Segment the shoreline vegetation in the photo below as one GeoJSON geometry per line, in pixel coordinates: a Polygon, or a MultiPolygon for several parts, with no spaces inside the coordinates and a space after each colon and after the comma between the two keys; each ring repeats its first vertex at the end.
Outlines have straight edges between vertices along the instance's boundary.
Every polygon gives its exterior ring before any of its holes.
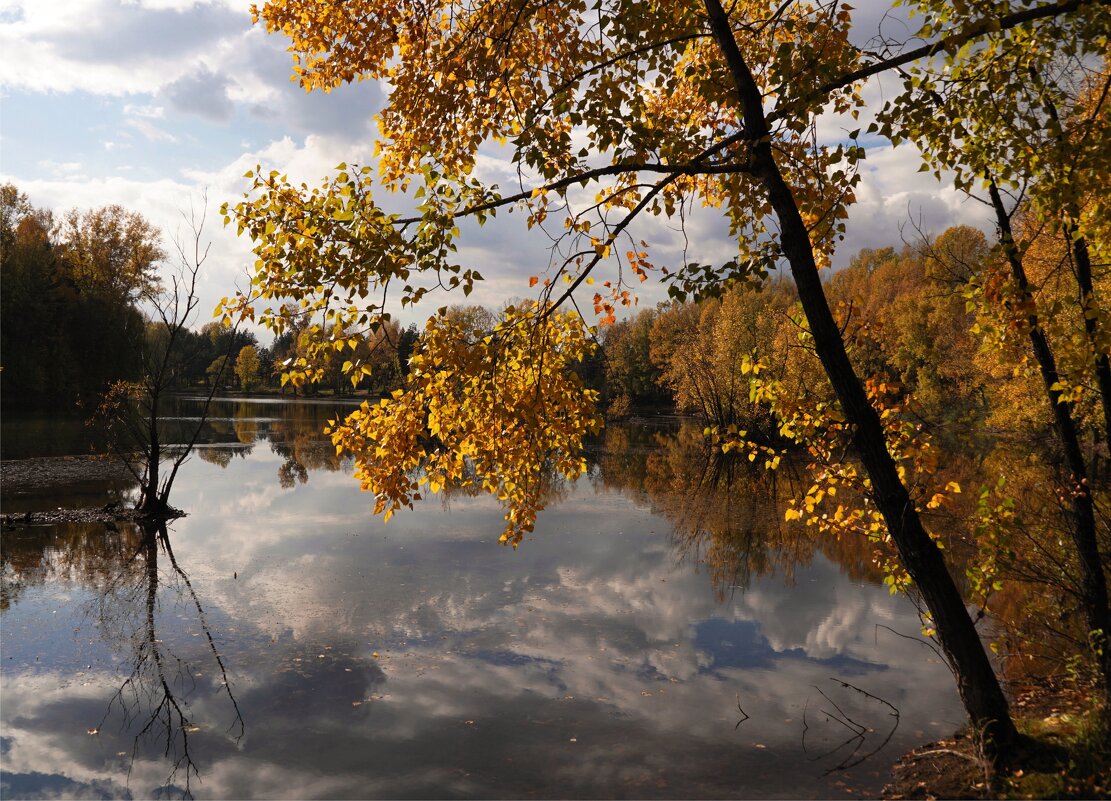
{"type": "Polygon", "coordinates": [[[893,779],[883,790],[882,797],[891,801],[906,799],[1045,799],[1052,798],[1093,799],[1111,797],[1111,741],[1108,722],[1100,707],[1099,692],[1094,681],[1060,680],[1041,680],[1011,689],[1013,715],[1021,739],[1016,749],[1006,760],[992,766],[967,728],[955,733],[953,737],[927,743],[903,755],[893,766],[893,779]]]}

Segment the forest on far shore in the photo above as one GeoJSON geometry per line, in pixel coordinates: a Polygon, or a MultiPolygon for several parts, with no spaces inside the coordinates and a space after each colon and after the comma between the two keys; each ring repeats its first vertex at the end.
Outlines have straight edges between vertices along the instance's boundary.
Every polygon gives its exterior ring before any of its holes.
{"type": "MultiPolygon", "coordinates": [[[[1007,266],[978,229],[961,225],[912,243],[857,253],[846,268],[827,274],[827,291],[856,364],[894,401],[908,404],[926,429],[981,431],[1039,440],[1053,423],[1035,365],[1028,356],[1012,305],[997,303],[1007,266]]],[[[161,327],[141,313],[143,295],[160,289],[157,265],[167,257],[159,231],[137,213],[117,206],[61,214],[33,207],[17,186],[2,187],[0,333],[5,408],[71,406],[91,411],[109,383],[140,378],[144,353],[158,347],[161,327]]],[[[763,282],[734,283],[716,297],[643,308],[597,333],[598,348],[577,367],[586,386],[597,389],[608,416],[616,419],[632,413],[671,411],[692,415],[718,426],[739,426],[769,437],[776,431],[772,412],[751,389],[752,366],[758,364],[762,382],[777,381],[793,396],[833,396],[814,353],[792,282],[774,275],[763,282]]],[[[280,391],[282,366],[307,353],[310,321],[303,319],[265,347],[251,331],[233,331],[212,320],[185,334],[174,350],[174,383],[182,391],[213,386],[236,391],[280,391]]],[[[1077,417],[1083,429],[1096,432],[1096,393],[1083,391],[1090,350],[1083,345],[1083,319],[1070,299],[1069,251],[1060,237],[1033,235],[1025,260],[1038,307],[1056,311],[1044,321],[1058,349],[1062,383],[1075,388],[1077,417]]],[[[358,394],[380,398],[400,387],[421,336],[417,328],[390,321],[360,344],[360,353],[373,369],[358,394]]],[[[445,314],[474,340],[491,333],[501,317],[499,310],[456,305],[445,314]]],[[[338,354],[302,393],[353,394],[338,354]]]]}

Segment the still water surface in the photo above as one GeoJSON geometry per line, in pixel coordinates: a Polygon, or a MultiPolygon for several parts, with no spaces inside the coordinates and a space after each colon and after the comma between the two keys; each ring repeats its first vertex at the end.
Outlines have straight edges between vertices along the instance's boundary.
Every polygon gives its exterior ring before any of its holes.
{"type": "MultiPolygon", "coordinates": [[[[929,649],[907,638],[921,628],[912,604],[889,594],[858,553],[810,544],[779,531],[778,490],[756,477],[708,480],[690,431],[678,426],[612,428],[593,455],[589,475],[555,490],[534,534],[517,551],[497,545],[502,513],[492,500],[459,495],[429,502],[384,524],[318,430],[337,409],[323,404],[229,401],[218,404],[203,445],[183,468],[172,501],[189,515],[172,523],[162,544],[129,526],[42,526],[3,532],[0,788],[4,797],[393,798],[464,797],[702,797],[735,798],[875,796],[888,778],[889,766],[905,749],[956,730],[963,718],[950,674],[929,649]]],[[[42,509],[64,504],[64,487],[4,501],[42,509]]],[[[177,416],[186,422],[198,406],[185,402],[177,416]]]]}

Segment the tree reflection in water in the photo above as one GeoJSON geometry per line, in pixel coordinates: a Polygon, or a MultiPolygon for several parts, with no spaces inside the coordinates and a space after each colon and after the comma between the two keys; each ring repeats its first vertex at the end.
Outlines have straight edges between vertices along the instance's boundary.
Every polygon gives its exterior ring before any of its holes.
{"type": "Polygon", "coordinates": [[[345,413],[330,406],[319,404],[290,404],[282,407],[282,415],[271,421],[269,437],[271,451],[283,457],[284,461],[278,470],[279,483],[284,490],[307,482],[309,472],[315,470],[338,471],[343,463],[329,439],[321,433],[329,421],[345,413]]]}
{"type": "Polygon", "coordinates": [[[158,794],[192,798],[191,783],[201,773],[191,751],[190,735],[200,731],[189,706],[198,689],[196,677],[202,674],[201,656],[184,657],[162,633],[163,606],[173,600],[189,609],[201,631],[192,633],[193,637],[203,635],[204,651],[219,677],[218,696],[226,696],[232,718],[225,733],[238,744],[246,729],[224,662],[197,590],[174,553],[166,523],[161,523],[108,525],[86,524],[54,527],[3,538],[3,594],[5,603],[14,601],[26,586],[57,581],[75,581],[88,587],[96,594],[87,611],[104,642],[113,650],[122,649],[127,677],[112,695],[97,726],[88,731],[93,735],[113,728],[134,739],[127,776],[144,751],[159,752],[170,764],[170,771],[158,794]]]}
{"type": "Polygon", "coordinates": [[[284,459],[278,470],[279,484],[284,490],[308,483],[310,471],[323,470],[334,472],[340,470],[343,464],[330,441],[322,432],[330,420],[346,413],[344,408],[322,403],[286,403],[261,405],[249,402],[240,402],[227,411],[227,416],[213,416],[208,422],[206,445],[197,448],[199,458],[225,469],[234,458],[245,458],[250,455],[257,441],[268,441],[270,450],[284,459]]]}
{"type": "MultiPolygon", "coordinates": [[[[595,475],[605,487],[623,490],[637,500],[649,502],[653,512],[665,515],[671,526],[670,539],[678,558],[705,567],[719,602],[726,601],[761,577],[779,573],[787,583],[793,582],[799,568],[810,564],[819,550],[851,576],[879,582],[882,578],[874,563],[875,544],[863,538],[817,537],[800,524],[788,524],[782,519],[786,501],[797,488],[789,462],[773,473],[739,455],[726,455],[708,446],[701,427],[687,420],[670,430],[655,430],[646,439],[644,428],[608,426],[595,475]]],[[[809,760],[826,764],[825,774],[851,769],[883,750],[891,741],[899,725],[900,711],[886,700],[844,680],[831,678],[832,688],[813,687],[804,707],[800,739],[809,760]]],[[[736,728],[750,720],[738,694],[735,705],[740,716],[736,728]]]]}
{"type": "Polygon", "coordinates": [[[707,444],[701,424],[685,419],[673,427],[651,429],[641,426],[609,426],[606,430],[596,473],[603,486],[625,492],[635,500],[648,503],[654,512],[664,515],[672,526],[671,540],[680,559],[704,566],[721,601],[763,576],[779,574],[790,584],[799,568],[810,564],[816,551],[824,554],[856,581],[880,582],[883,577],[879,556],[885,546],[860,536],[819,537],[798,522],[786,523],[783,517],[786,500],[801,493],[793,463],[786,459],[777,471],[769,471],[741,456],[724,454],[707,444]]]}
{"type": "Polygon", "coordinates": [[[201,772],[190,754],[189,735],[200,730],[189,714],[189,697],[196,690],[195,671],[191,663],[174,653],[158,635],[159,590],[161,585],[160,554],[169,560],[169,589],[185,599],[196,611],[197,619],[220,676],[220,685],[234,711],[234,719],[226,731],[238,743],[245,733],[244,722],[200,600],[188,576],[174,556],[166,524],[162,522],[139,526],[139,539],[131,555],[97,598],[97,617],[102,633],[114,641],[131,645],[130,674],[112,697],[98,728],[102,728],[117,714],[120,718],[120,729],[131,731],[141,726],[134,738],[132,764],[138,757],[144,742],[157,743],[173,766],[166,782],[166,790],[172,788],[180,772],[184,771],[183,797],[191,797],[191,780],[201,772]]]}
{"type": "MultiPolygon", "coordinates": [[[[816,771],[844,767],[882,745],[896,720],[886,706],[839,684],[827,684],[825,676],[838,676],[877,696],[888,696],[901,707],[910,726],[914,709],[888,690],[894,680],[879,675],[887,666],[887,656],[858,646],[844,631],[862,632],[874,618],[851,586],[824,580],[834,574],[819,554],[824,551],[843,573],[875,583],[879,579],[871,562],[872,543],[812,537],[805,529],[782,521],[783,502],[792,491],[788,464],[777,476],[741,460],[716,458],[705,446],[700,425],[687,423],[664,428],[611,426],[591,456],[589,484],[619,490],[643,509],[652,508],[659,517],[630,511],[628,521],[643,521],[668,537],[670,547],[661,551],[662,538],[629,535],[617,545],[651,543],[651,558],[668,584],[655,584],[656,571],[644,588],[631,579],[624,600],[643,596],[651,602],[647,615],[688,609],[671,598],[681,585],[669,574],[667,561],[696,565],[709,578],[683,583],[699,593],[698,612],[679,620],[675,637],[690,636],[690,674],[668,692],[688,692],[693,699],[707,693],[706,709],[735,714],[715,736],[720,740],[757,738],[772,743],[767,732],[776,732],[777,741],[795,753],[802,738],[816,771]],[[798,582],[797,591],[779,592],[778,581],[758,582],[759,577],[773,573],[798,582]],[[717,610],[703,594],[711,582],[719,601],[729,601],[717,610]],[[794,623],[777,626],[767,622],[780,613],[794,615],[794,623]],[[755,718],[732,731],[744,709],[755,718]],[[807,706],[806,729],[799,713],[807,706]],[[821,583],[807,582],[814,575],[821,583]]],[[[97,694],[94,711],[82,715],[79,733],[103,717],[104,734],[125,740],[113,751],[131,749],[132,784],[155,771],[155,780],[144,786],[161,785],[164,793],[187,795],[191,778],[198,789],[226,774],[214,767],[221,734],[227,718],[233,718],[228,741],[242,738],[243,721],[231,690],[218,644],[225,639],[208,624],[224,627],[214,599],[207,599],[209,619],[200,599],[207,597],[199,575],[189,580],[171,547],[170,533],[129,528],[106,534],[103,527],[93,527],[82,540],[66,543],[52,530],[53,542],[39,545],[37,554],[15,555],[25,581],[44,559],[56,565],[47,579],[63,583],[75,580],[94,589],[100,596],[90,609],[103,637],[127,665],[111,685],[97,694]],[[83,567],[71,571],[61,564],[62,559],[83,560],[83,567]],[[175,608],[174,592],[189,609],[175,608]],[[178,619],[184,610],[189,619],[184,624],[178,619]]],[[[337,413],[335,407],[293,404],[255,409],[258,435],[250,474],[233,454],[245,454],[231,414],[214,422],[227,430],[200,455],[224,453],[240,468],[236,474],[273,485],[275,468],[284,463],[298,464],[304,471],[343,469],[316,425],[337,413]],[[260,443],[264,438],[281,458],[272,457],[260,443]]],[[[294,693],[334,725],[335,736],[358,743],[361,729],[345,730],[349,714],[368,712],[366,687],[358,686],[352,695],[341,682],[356,678],[351,672],[337,677],[286,671],[284,667],[274,675],[263,662],[254,674],[274,677],[276,692],[258,698],[239,687],[240,701],[255,727],[263,719],[278,727],[295,705],[294,693]]],[[[503,653],[522,661],[479,667],[482,674],[537,670],[547,644],[540,633],[526,647],[506,640],[503,653]]],[[[350,555],[382,561],[379,570],[403,574],[394,565],[408,565],[409,550],[392,562],[395,547],[362,538],[350,555]]],[[[333,595],[314,601],[314,609],[351,603],[358,606],[381,596],[355,582],[333,595]]],[[[400,621],[418,620],[431,631],[441,632],[424,618],[438,597],[424,598],[420,612],[398,612],[400,621]]],[[[543,502],[554,507],[571,489],[565,481],[549,482],[543,502]]],[[[622,673],[612,680],[623,688],[640,680],[615,661],[610,672],[622,673]]],[[[576,515],[590,487],[581,479],[569,505],[576,515]]],[[[319,735],[296,728],[288,735],[292,742],[318,743],[319,735]]],[[[460,657],[435,650],[433,642],[428,653],[444,655],[443,671],[460,663],[460,657]]],[[[467,488],[454,488],[444,495],[470,512],[463,499],[467,488]]],[[[195,464],[206,480],[225,478],[218,468],[195,464]]],[[[429,695],[425,684],[413,684],[421,709],[429,695]]],[[[483,638],[495,636],[497,626],[481,618],[483,638]]],[[[243,759],[263,759],[263,750],[244,748],[243,759]]],[[[626,509],[626,504],[609,496],[603,509],[626,509]]],[[[448,588],[442,598],[454,604],[461,589],[448,588]]],[[[560,538],[559,524],[536,539],[560,538]]],[[[643,647],[635,643],[627,656],[637,659],[643,647]]],[[[311,495],[298,510],[315,510],[311,495]]],[[[444,634],[453,634],[455,623],[442,622],[444,634]]],[[[412,590],[396,590],[404,605],[412,590]]],[[[516,562],[527,565],[530,545],[516,562]]],[[[551,593],[580,590],[552,585],[551,593]]],[[[358,515],[359,499],[351,500],[352,515],[358,515]]],[[[342,531],[349,526],[346,516],[339,527],[323,529],[342,531]]],[[[566,671],[587,663],[568,660],[566,671]]],[[[885,760],[889,751],[881,751],[872,764],[885,760]]],[[[626,618],[612,618],[626,632],[626,618]]],[[[469,569],[461,556],[457,570],[469,569]]],[[[388,705],[381,705],[379,715],[392,711],[388,705]]],[[[575,681],[593,681],[589,672],[575,681]]],[[[389,742],[388,730],[375,734],[389,742]]],[[[275,744],[268,730],[266,748],[275,744]]],[[[386,724],[400,725],[399,719],[387,719],[386,724]]],[[[328,754],[337,748],[326,740],[328,754]]],[[[622,528],[624,521],[604,530],[622,528]]],[[[602,610],[597,619],[609,621],[602,610]]],[[[237,650],[250,644],[237,641],[237,650]]],[[[622,712],[619,702],[611,711],[622,712]]],[[[457,548],[453,538],[446,547],[457,548]]]]}

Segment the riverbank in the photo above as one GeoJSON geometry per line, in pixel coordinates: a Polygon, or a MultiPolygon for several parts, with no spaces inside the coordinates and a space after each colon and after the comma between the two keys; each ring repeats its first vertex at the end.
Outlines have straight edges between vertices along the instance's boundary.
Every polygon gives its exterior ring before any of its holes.
{"type": "Polygon", "coordinates": [[[893,781],[883,789],[882,797],[889,800],[942,798],[971,799],[991,798],[1014,799],[1064,798],[1089,799],[1111,798],[1111,730],[1106,719],[1101,720],[1095,689],[1070,683],[1039,682],[1017,690],[1011,709],[1022,739],[1012,756],[992,770],[982,756],[974,739],[965,733],[923,745],[904,755],[893,768],[893,781]]]}
{"type": "Polygon", "coordinates": [[[136,519],[137,515],[130,509],[129,489],[135,485],[135,480],[123,462],[112,457],[85,455],[81,456],[58,456],[2,460],[0,465],[0,524],[6,530],[18,525],[36,525],[69,522],[114,522],[136,519]]]}

